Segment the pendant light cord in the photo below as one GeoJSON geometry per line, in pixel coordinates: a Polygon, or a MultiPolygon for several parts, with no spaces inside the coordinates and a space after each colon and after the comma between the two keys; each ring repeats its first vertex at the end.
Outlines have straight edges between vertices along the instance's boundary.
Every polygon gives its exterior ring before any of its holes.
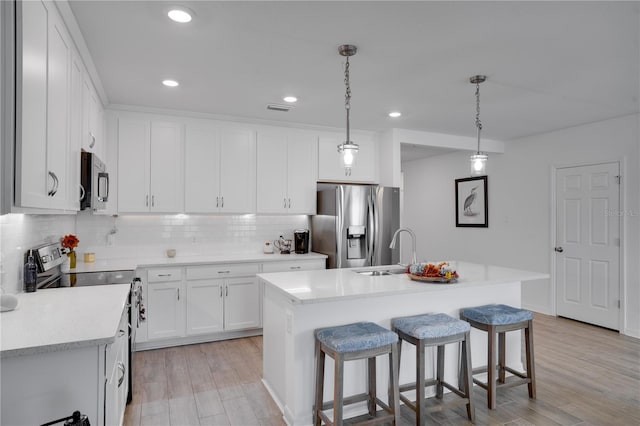
{"type": "Polygon", "coordinates": [[[482,127],[482,124],[480,120],[480,89],[479,91],[480,83],[476,81],[476,113],[475,124],[477,128],[477,154],[480,154],[480,139],[482,127]]]}
{"type": "Polygon", "coordinates": [[[349,62],[349,58],[347,55],[346,59],[345,70],[345,78],[344,80],[346,88],[345,97],[346,122],[346,142],[350,144],[350,106],[351,92],[349,74],[349,69],[350,65],[349,62]]]}

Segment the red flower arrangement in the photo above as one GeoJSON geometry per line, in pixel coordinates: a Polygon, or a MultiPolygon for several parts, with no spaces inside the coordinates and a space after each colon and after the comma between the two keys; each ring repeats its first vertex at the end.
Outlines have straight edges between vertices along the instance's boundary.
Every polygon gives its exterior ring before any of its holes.
{"type": "Polygon", "coordinates": [[[68,234],[63,237],[61,243],[62,247],[67,248],[72,251],[73,249],[77,247],[79,243],[79,239],[74,235],[72,234],[68,234]]]}

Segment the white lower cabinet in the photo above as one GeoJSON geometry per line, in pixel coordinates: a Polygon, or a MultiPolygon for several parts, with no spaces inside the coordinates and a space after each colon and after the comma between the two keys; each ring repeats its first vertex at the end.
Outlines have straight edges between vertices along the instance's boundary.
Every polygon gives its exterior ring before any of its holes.
{"type": "Polygon", "coordinates": [[[184,295],[182,279],[182,272],[181,268],[167,268],[163,269],[152,269],[148,271],[147,302],[146,308],[147,312],[148,340],[163,339],[182,336],[184,333],[184,295]]]}
{"type": "Polygon", "coordinates": [[[128,364],[128,319],[127,310],[125,310],[118,329],[115,342],[106,348],[106,358],[105,408],[104,419],[105,417],[105,425],[119,425],[123,424],[128,390],[128,370],[130,366],[128,364]]]}
{"type": "Polygon", "coordinates": [[[260,309],[261,305],[261,294],[259,285],[255,276],[251,277],[237,278],[232,278],[225,280],[225,311],[224,318],[225,330],[236,330],[260,327],[262,322],[260,309]]]}
{"type": "Polygon", "coordinates": [[[223,301],[224,284],[223,280],[217,279],[197,279],[197,280],[187,280],[187,316],[186,323],[187,327],[186,334],[191,335],[219,332],[223,330],[224,326],[223,301]]]}

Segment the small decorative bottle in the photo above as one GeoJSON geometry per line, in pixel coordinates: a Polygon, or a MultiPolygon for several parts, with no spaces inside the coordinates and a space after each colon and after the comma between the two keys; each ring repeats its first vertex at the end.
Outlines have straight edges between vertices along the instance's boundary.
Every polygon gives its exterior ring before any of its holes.
{"type": "Polygon", "coordinates": [[[24,274],[23,278],[24,284],[24,288],[25,292],[35,292],[37,288],[37,267],[34,259],[32,250],[30,249],[27,262],[24,266],[24,274]]]}

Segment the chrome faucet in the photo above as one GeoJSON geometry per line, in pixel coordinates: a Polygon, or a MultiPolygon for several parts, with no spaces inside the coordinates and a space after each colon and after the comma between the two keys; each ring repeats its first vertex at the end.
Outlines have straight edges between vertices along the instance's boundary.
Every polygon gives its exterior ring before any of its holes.
{"type": "Polygon", "coordinates": [[[399,228],[393,235],[391,243],[389,247],[390,249],[394,249],[396,246],[397,238],[398,234],[404,231],[410,234],[412,241],[412,255],[411,264],[417,264],[416,247],[416,238],[415,234],[411,229],[407,228],[399,228]]]}

